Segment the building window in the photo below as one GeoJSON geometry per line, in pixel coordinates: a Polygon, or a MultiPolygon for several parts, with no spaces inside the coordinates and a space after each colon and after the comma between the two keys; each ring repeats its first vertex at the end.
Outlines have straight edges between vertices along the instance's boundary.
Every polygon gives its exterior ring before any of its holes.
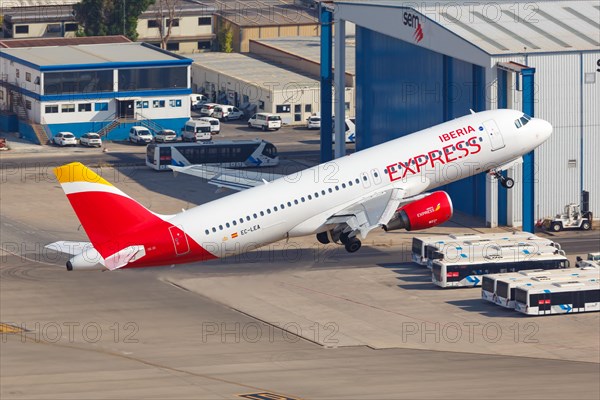
{"type": "Polygon", "coordinates": [[[198,25],[201,26],[208,26],[212,25],[212,18],[210,17],[198,17],[198,25]]]}
{"type": "Polygon", "coordinates": [[[181,99],[171,99],[169,102],[170,107],[180,107],[182,106],[182,102],[181,99]]]}
{"type": "Polygon", "coordinates": [[[91,103],[80,103],[78,106],[78,111],[81,112],[91,112],[91,103]]]}
{"type": "Polygon", "coordinates": [[[27,72],[26,71],[26,76],[25,78],[27,82],[31,82],[31,73],[27,72]]]}
{"type": "Polygon", "coordinates": [[[2,90],[0,90],[0,100],[4,100],[4,91],[2,90]]]}
{"type": "Polygon", "coordinates": [[[65,23],[65,32],[71,32],[78,31],[78,27],[79,28],[77,23],[65,23]]]}
{"type": "Polygon", "coordinates": [[[61,25],[62,24],[48,24],[46,29],[47,33],[61,33],[62,30],[61,25]]]}
{"type": "Polygon", "coordinates": [[[61,107],[61,112],[64,113],[70,113],[75,112],[75,104],[63,104],[61,107]]]}
{"type": "Polygon", "coordinates": [[[106,102],[102,102],[100,103],[95,103],[94,108],[95,111],[108,111],[108,103],[106,102]]]}
{"type": "Polygon", "coordinates": [[[58,105],[46,105],[45,108],[45,113],[49,114],[52,113],[58,113],[59,111],[58,105]]]}
{"type": "Polygon", "coordinates": [[[147,27],[150,28],[158,28],[159,26],[159,24],[157,20],[148,20],[147,23],[147,27]]]}
{"type": "Polygon", "coordinates": [[[305,107],[305,112],[310,113],[312,112],[312,105],[310,104],[306,104],[305,107]]]}
{"type": "Polygon", "coordinates": [[[149,101],[139,101],[136,103],[136,107],[139,108],[148,108],[149,106],[149,101]]]}
{"type": "Polygon", "coordinates": [[[211,48],[211,41],[198,41],[197,44],[197,49],[200,50],[210,50],[211,48]]]}
{"type": "Polygon", "coordinates": [[[175,89],[173,88],[184,89],[188,87],[187,67],[168,67],[164,68],[151,68],[119,69],[119,91],[138,90],[175,89]]]}
{"type": "Polygon", "coordinates": [[[288,104],[284,104],[286,105],[277,105],[276,108],[276,113],[290,113],[291,109],[290,105],[288,104]]]}
{"type": "Polygon", "coordinates": [[[164,108],[165,106],[165,100],[154,100],[153,103],[153,108],[164,108]]]}
{"type": "Polygon", "coordinates": [[[178,18],[176,19],[168,19],[167,18],[166,23],[167,28],[170,24],[172,27],[179,27],[179,20],[178,18]],[[172,25],[171,24],[172,21],[172,25]]]}
{"type": "Polygon", "coordinates": [[[264,110],[265,106],[265,105],[264,101],[259,101],[258,107],[260,110],[264,110]]]}
{"type": "Polygon", "coordinates": [[[179,51],[179,47],[180,47],[178,42],[168,42],[166,46],[166,49],[170,51],[179,51]]]}
{"type": "Polygon", "coordinates": [[[19,25],[15,26],[15,33],[18,34],[28,34],[29,32],[29,26],[27,25],[19,25]]]}
{"type": "Polygon", "coordinates": [[[32,104],[30,100],[27,100],[25,101],[26,109],[31,110],[32,106],[32,104]]]}
{"type": "Polygon", "coordinates": [[[104,92],[113,92],[113,70],[91,70],[89,71],[55,72],[44,72],[44,95],[54,94],[77,93],[104,92]]]}
{"type": "Polygon", "coordinates": [[[16,72],[16,78],[19,78],[20,76],[20,71],[17,67],[16,72]]]}

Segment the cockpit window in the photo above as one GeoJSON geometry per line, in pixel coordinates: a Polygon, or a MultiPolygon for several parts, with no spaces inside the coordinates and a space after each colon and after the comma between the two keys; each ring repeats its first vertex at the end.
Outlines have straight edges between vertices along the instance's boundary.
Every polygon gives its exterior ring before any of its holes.
{"type": "Polygon", "coordinates": [[[523,114],[523,116],[516,120],[514,122],[517,128],[520,128],[528,123],[531,119],[531,117],[526,114],[523,114]]]}

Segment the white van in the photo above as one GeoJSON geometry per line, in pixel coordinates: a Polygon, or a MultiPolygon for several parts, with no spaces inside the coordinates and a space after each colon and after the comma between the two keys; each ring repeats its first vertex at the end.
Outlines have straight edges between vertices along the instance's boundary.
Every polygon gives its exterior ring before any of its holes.
{"type": "Polygon", "coordinates": [[[244,112],[235,107],[230,105],[219,105],[214,108],[213,117],[215,118],[225,120],[223,121],[236,120],[241,118],[244,116],[244,112]]]}
{"type": "Polygon", "coordinates": [[[210,124],[211,126],[211,133],[214,134],[219,134],[220,132],[220,122],[217,118],[209,117],[202,117],[197,119],[197,120],[206,122],[210,124]]]}
{"type": "Polygon", "coordinates": [[[201,108],[202,105],[208,101],[207,97],[201,94],[190,94],[190,101],[191,109],[193,110],[201,108]]]}
{"type": "Polygon", "coordinates": [[[149,129],[145,127],[139,126],[133,126],[129,132],[129,141],[133,143],[141,144],[145,144],[149,143],[153,141],[153,136],[149,129]]]}
{"type": "Polygon", "coordinates": [[[188,120],[182,129],[182,141],[189,141],[194,142],[199,140],[204,141],[211,140],[211,124],[205,121],[195,120],[188,120]]]}
{"type": "Polygon", "coordinates": [[[281,128],[282,124],[281,118],[279,115],[266,113],[257,113],[252,116],[248,121],[248,127],[258,128],[264,131],[269,130],[277,130],[281,128]]]}

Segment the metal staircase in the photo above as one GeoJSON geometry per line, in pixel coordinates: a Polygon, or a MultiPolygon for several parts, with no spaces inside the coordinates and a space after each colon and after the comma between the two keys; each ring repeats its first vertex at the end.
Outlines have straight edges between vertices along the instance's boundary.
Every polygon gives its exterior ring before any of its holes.
{"type": "Polygon", "coordinates": [[[132,123],[141,125],[147,128],[154,134],[164,129],[161,125],[152,120],[146,118],[140,113],[136,113],[136,118],[126,118],[116,117],[116,114],[112,114],[107,120],[112,121],[97,132],[101,137],[105,136],[113,130],[123,124],[129,123],[130,124],[132,123]]]}
{"type": "Polygon", "coordinates": [[[10,99],[9,110],[15,113],[20,121],[24,122],[29,125],[30,125],[40,145],[45,145],[49,143],[51,139],[51,133],[48,131],[46,126],[41,124],[36,123],[30,118],[26,102],[20,87],[12,83],[8,82],[8,75],[3,73],[0,77],[0,85],[7,89],[7,93],[10,99]]]}
{"type": "Polygon", "coordinates": [[[136,114],[138,117],[137,122],[138,122],[143,126],[149,129],[152,133],[156,135],[158,132],[164,129],[161,125],[152,120],[145,118],[142,114],[138,113],[136,114]]]}
{"type": "Polygon", "coordinates": [[[49,144],[51,139],[51,135],[48,131],[44,125],[38,124],[31,122],[29,122],[29,123],[33,130],[40,144],[41,145],[45,145],[49,144]]]}

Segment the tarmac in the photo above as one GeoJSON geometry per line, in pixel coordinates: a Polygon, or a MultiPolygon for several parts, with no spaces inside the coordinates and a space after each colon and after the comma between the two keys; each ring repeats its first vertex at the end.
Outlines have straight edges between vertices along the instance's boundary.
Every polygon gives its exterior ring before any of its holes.
{"type": "MultiPolygon", "coordinates": [[[[0,325],[0,374],[0,398],[4,399],[195,398],[345,399],[586,398],[600,398],[600,312],[535,318],[521,316],[480,300],[480,289],[439,289],[431,284],[427,269],[410,263],[411,232],[371,234],[360,251],[351,255],[338,246],[319,246],[312,237],[275,244],[246,255],[199,264],[112,272],[67,272],[64,266],[67,257],[44,249],[45,244],[58,240],[86,240],[85,234],[49,168],[1,173],[0,325]]],[[[155,212],[166,214],[226,195],[197,178],[156,172],[144,167],[122,168],[100,167],[97,172],[155,212]]],[[[481,222],[458,214],[449,222],[426,233],[503,231],[483,227],[481,222]]]]}

